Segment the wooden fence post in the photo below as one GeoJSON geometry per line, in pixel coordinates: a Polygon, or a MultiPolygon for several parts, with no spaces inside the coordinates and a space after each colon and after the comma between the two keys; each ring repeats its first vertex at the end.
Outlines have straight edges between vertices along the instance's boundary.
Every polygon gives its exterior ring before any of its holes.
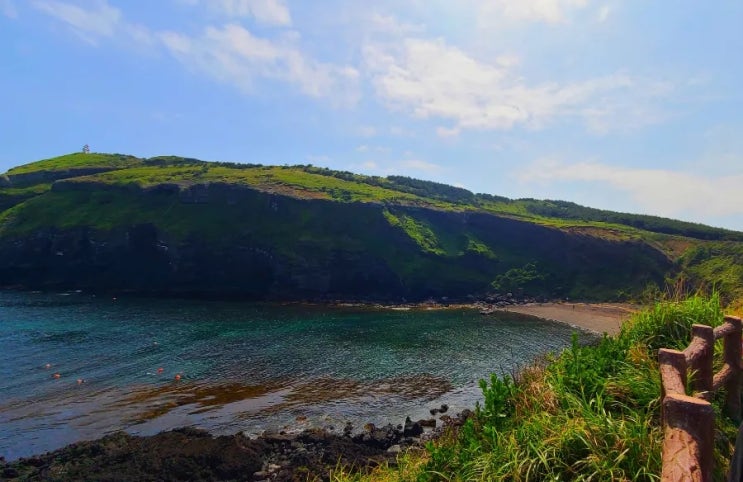
{"type": "Polygon", "coordinates": [[[711,402],[712,394],[713,366],[714,344],[714,331],[712,327],[705,325],[694,324],[691,331],[692,335],[691,343],[685,352],[691,373],[692,390],[699,396],[711,402]]]}
{"type": "Polygon", "coordinates": [[[705,400],[680,394],[670,393],[663,399],[664,425],[664,441],[662,455],[662,467],[661,482],[712,482],[714,429],[714,412],[711,404],[705,400]]]}
{"type": "MultiPolygon", "coordinates": [[[[715,392],[724,387],[726,392],[725,413],[736,422],[741,421],[741,386],[743,382],[743,369],[741,365],[743,322],[739,317],[725,316],[723,324],[715,328],[696,324],[692,326],[692,339],[689,345],[683,352],[667,349],[659,349],[659,358],[662,392],[661,414],[664,433],[661,482],[685,481],[696,482],[706,482],[712,479],[714,447],[714,411],[710,402],[715,392]],[[723,338],[723,366],[719,372],[713,373],[714,342],[723,338]],[[686,396],[687,366],[691,371],[691,384],[695,397],[686,396]]],[[[739,429],[728,481],[743,482],[743,424],[739,429]]]]}
{"type": "Polygon", "coordinates": [[[685,394],[685,388],[687,380],[687,365],[684,353],[676,350],[661,348],[658,353],[662,384],[662,398],[671,393],[685,394]]]}
{"type": "Polygon", "coordinates": [[[742,324],[740,318],[731,316],[725,316],[725,322],[730,323],[733,327],[733,332],[724,337],[724,363],[731,368],[731,373],[725,385],[726,391],[726,399],[725,410],[727,415],[736,422],[740,422],[741,418],[741,403],[740,399],[741,393],[741,336],[742,324]]]}

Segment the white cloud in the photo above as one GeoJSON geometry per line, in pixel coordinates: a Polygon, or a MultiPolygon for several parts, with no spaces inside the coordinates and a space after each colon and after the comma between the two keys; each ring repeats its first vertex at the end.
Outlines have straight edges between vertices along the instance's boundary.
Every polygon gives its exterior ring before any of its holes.
{"type": "Polygon", "coordinates": [[[456,122],[455,128],[484,130],[509,129],[517,125],[540,128],[557,118],[565,117],[582,119],[593,132],[604,133],[614,127],[638,127],[659,121],[662,117],[654,110],[652,100],[668,94],[674,89],[671,85],[632,77],[622,72],[563,84],[552,82],[528,85],[515,69],[519,62],[502,58],[494,63],[482,62],[441,39],[433,40],[408,38],[396,44],[367,44],[364,50],[365,63],[377,93],[390,107],[423,119],[446,119],[456,122]]]}
{"type": "Polygon", "coordinates": [[[374,13],[369,17],[368,22],[373,32],[385,34],[393,36],[401,36],[415,33],[419,33],[426,29],[421,25],[412,24],[399,21],[395,16],[391,15],[376,13],[374,13]]]}
{"type": "Polygon", "coordinates": [[[521,59],[517,56],[513,55],[502,55],[496,58],[496,63],[500,66],[506,68],[510,68],[518,65],[521,63],[521,59]]]}
{"type": "MultiPolygon", "coordinates": [[[[304,95],[327,98],[334,105],[351,105],[357,101],[359,94],[359,73],[354,67],[321,62],[306,55],[297,47],[298,36],[286,35],[276,39],[258,37],[241,25],[229,24],[219,27],[207,26],[200,36],[191,36],[175,31],[150,32],[146,27],[126,22],[120,10],[109,5],[106,0],[92,0],[86,4],[87,9],[76,4],[52,0],[34,0],[33,7],[62,21],[87,42],[97,45],[99,39],[120,37],[141,45],[159,43],[172,55],[189,68],[206,74],[225,83],[233,85],[246,92],[253,91],[255,80],[264,79],[285,82],[296,87],[304,95]]],[[[246,2],[220,2],[222,6],[238,14],[245,8],[250,8],[253,15],[263,12],[266,21],[273,2],[246,2]]]]}
{"type": "Polygon", "coordinates": [[[444,138],[454,138],[458,137],[460,133],[460,129],[455,127],[456,128],[437,127],[436,132],[439,137],[444,138]]]}
{"type": "Polygon", "coordinates": [[[388,147],[376,145],[371,145],[364,144],[357,146],[355,150],[360,153],[371,152],[386,153],[390,151],[388,147]]]}
{"type": "Polygon", "coordinates": [[[154,43],[156,39],[150,30],[144,26],[136,24],[127,23],[123,23],[121,29],[128,38],[130,38],[139,44],[145,44],[149,45],[154,43]]]}
{"type": "Polygon", "coordinates": [[[410,130],[404,127],[400,126],[389,126],[389,135],[396,137],[414,137],[414,133],[410,130]]]}
{"type": "Polygon", "coordinates": [[[0,12],[5,16],[9,18],[14,19],[18,17],[18,13],[14,3],[12,0],[0,0],[0,12]]]}
{"type": "Polygon", "coordinates": [[[352,170],[358,170],[370,174],[383,176],[396,175],[422,175],[428,178],[439,176],[448,170],[443,166],[413,157],[404,159],[394,160],[390,159],[384,160],[368,160],[357,164],[353,164],[348,167],[352,170]]]}
{"type": "Polygon", "coordinates": [[[57,19],[65,24],[77,35],[83,40],[93,45],[98,45],[98,41],[103,38],[118,38],[128,42],[134,41],[137,45],[150,45],[155,41],[151,32],[144,26],[126,22],[120,10],[110,5],[107,0],[94,0],[80,4],[51,0],[35,0],[32,4],[34,8],[57,19]]]}
{"type": "Polygon", "coordinates": [[[418,159],[411,159],[399,161],[398,166],[405,170],[411,170],[424,172],[429,173],[438,173],[445,169],[442,166],[422,160],[418,159]]]}
{"type": "Polygon", "coordinates": [[[307,56],[291,41],[274,40],[258,37],[242,26],[235,24],[229,24],[220,28],[208,26],[200,37],[191,37],[175,32],[162,32],[160,38],[169,51],[184,64],[226,83],[231,84],[246,92],[251,92],[257,79],[279,80],[295,86],[306,96],[329,98],[333,103],[346,105],[355,103],[358,97],[358,71],[352,67],[320,62],[307,56]]]}
{"type": "Polygon", "coordinates": [[[514,21],[538,21],[550,23],[557,23],[566,22],[570,11],[586,7],[589,0],[472,0],[480,9],[479,15],[480,19],[504,19],[514,21]]]}
{"type": "MultiPolygon", "coordinates": [[[[732,175],[711,176],[694,172],[687,172],[658,169],[642,169],[621,167],[595,162],[565,163],[548,159],[544,159],[534,163],[526,169],[517,174],[517,179],[526,183],[538,183],[542,185],[575,181],[589,183],[598,183],[626,193],[647,212],[670,217],[701,220],[716,216],[729,216],[743,213],[743,192],[740,188],[743,183],[743,169],[732,175]]],[[[597,185],[597,189],[605,189],[597,185]]]]}
{"type": "Polygon", "coordinates": [[[191,41],[189,37],[175,32],[163,32],[159,34],[160,39],[171,52],[176,55],[188,55],[191,50],[191,41]]]}
{"type": "Polygon", "coordinates": [[[78,35],[89,43],[96,44],[99,37],[113,37],[122,18],[120,10],[109,5],[106,0],[98,0],[88,3],[89,9],[73,4],[59,1],[45,0],[36,0],[31,3],[38,10],[52,16],[65,23],[78,35]]]}
{"type": "Polygon", "coordinates": [[[375,127],[371,126],[360,126],[357,130],[358,135],[362,137],[368,138],[375,137],[378,133],[377,129],[375,127]]]}
{"type": "Polygon", "coordinates": [[[413,137],[413,132],[407,128],[402,126],[396,125],[385,126],[380,128],[368,125],[363,125],[355,128],[355,134],[360,137],[369,139],[380,136],[407,137],[413,137]]]}
{"type": "Polygon", "coordinates": [[[236,18],[245,17],[253,17],[257,22],[268,25],[283,26],[288,26],[292,24],[291,15],[289,9],[283,0],[200,0],[191,0],[185,3],[194,5],[198,3],[204,4],[212,11],[228,17],[236,18]]]}
{"type": "Polygon", "coordinates": [[[608,18],[611,12],[611,7],[608,5],[604,5],[599,9],[598,16],[598,21],[601,23],[605,22],[608,18]]]}
{"type": "MultiPolygon", "coordinates": [[[[637,91],[613,98],[609,96],[594,100],[579,111],[579,114],[583,119],[588,130],[594,134],[603,135],[607,134],[611,131],[626,131],[635,130],[649,125],[660,124],[669,118],[671,114],[660,109],[652,102],[653,98],[638,85],[637,91]]],[[[635,81],[635,84],[644,83],[647,87],[648,81],[635,81]]]]}

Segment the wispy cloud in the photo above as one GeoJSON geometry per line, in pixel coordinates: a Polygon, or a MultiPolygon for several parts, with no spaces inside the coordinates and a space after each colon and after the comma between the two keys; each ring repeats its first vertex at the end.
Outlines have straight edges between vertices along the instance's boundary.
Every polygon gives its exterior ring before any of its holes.
{"type": "Polygon", "coordinates": [[[399,161],[399,166],[402,170],[407,171],[415,171],[424,172],[429,174],[442,172],[445,169],[441,166],[433,163],[418,159],[410,159],[406,160],[399,161]]]}
{"type": "Polygon", "coordinates": [[[378,137],[384,137],[389,136],[402,138],[407,137],[407,138],[414,137],[414,132],[408,128],[400,125],[392,125],[377,127],[369,125],[364,125],[356,128],[354,133],[359,137],[368,139],[378,137]]]}
{"type": "Polygon", "coordinates": [[[529,85],[517,71],[518,59],[513,57],[503,58],[492,63],[483,62],[441,39],[436,40],[408,38],[397,43],[369,43],[364,50],[365,62],[378,96],[390,107],[423,119],[444,119],[454,121],[456,129],[472,129],[485,130],[508,129],[518,125],[538,129],[559,118],[580,119],[594,132],[603,133],[615,127],[639,127],[659,121],[662,117],[653,106],[651,100],[659,98],[674,89],[670,84],[637,78],[621,72],[569,83],[548,82],[529,85]]]}
{"type": "Polygon", "coordinates": [[[51,0],[34,0],[32,4],[34,8],[57,19],[66,25],[82,40],[92,45],[97,46],[100,40],[116,38],[128,42],[134,41],[137,45],[152,44],[153,37],[149,29],[141,25],[126,22],[120,10],[110,5],[107,0],[95,0],[84,3],[74,3],[51,0]]]}
{"type": "Polygon", "coordinates": [[[362,153],[373,152],[382,153],[386,153],[390,151],[388,147],[377,145],[373,145],[363,144],[356,147],[355,151],[362,153]]]}
{"type": "Polygon", "coordinates": [[[88,8],[84,8],[76,4],[58,1],[46,0],[36,0],[32,2],[34,8],[63,22],[84,40],[95,45],[100,37],[113,37],[120,24],[122,15],[120,10],[111,6],[104,0],[99,0],[87,3],[88,8]]]}
{"type": "Polygon", "coordinates": [[[176,32],[163,32],[159,36],[170,53],[190,68],[237,87],[244,92],[253,92],[255,81],[259,79],[277,80],[296,86],[304,95],[326,98],[339,105],[347,105],[355,103],[358,97],[358,72],[354,67],[321,62],[306,55],[290,40],[258,37],[249,30],[239,24],[229,24],[222,27],[207,27],[201,36],[192,37],[176,32]]]}
{"type": "Polygon", "coordinates": [[[426,161],[421,158],[412,158],[394,159],[378,160],[380,159],[367,160],[357,164],[350,165],[349,168],[359,170],[365,173],[369,174],[385,176],[392,175],[406,175],[430,178],[440,176],[448,170],[444,166],[426,161]]]}
{"type": "Polygon", "coordinates": [[[559,23],[567,21],[569,12],[586,7],[589,0],[469,0],[479,8],[479,17],[503,19],[514,21],[536,21],[550,23],[559,23]]]}
{"type": "MultiPolygon", "coordinates": [[[[122,38],[142,44],[158,44],[189,68],[236,87],[245,92],[253,92],[255,82],[262,79],[283,82],[296,87],[303,95],[328,99],[333,105],[353,105],[359,96],[359,72],[352,66],[321,62],[304,53],[297,44],[299,36],[290,33],[272,38],[257,36],[241,25],[232,23],[219,27],[207,25],[201,35],[190,35],[177,31],[152,31],[145,27],[125,21],[121,11],[104,0],[92,0],[86,3],[76,3],[53,0],[34,0],[32,4],[36,9],[61,21],[86,42],[96,46],[101,39],[122,38]]],[[[251,15],[262,22],[284,25],[290,23],[289,11],[281,0],[215,0],[209,2],[210,8],[217,8],[232,16],[251,15]]],[[[200,0],[180,0],[193,4],[200,0]]]]}
{"type": "Polygon", "coordinates": [[[204,5],[211,11],[221,15],[233,18],[238,18],[247,17],[254,18],[256,22],[268,25],[281,26],[289,26],[292,22],[290,11],[286,4],[283,0],[189,0],[185,2],[193,5],[200,4],[204,5]]]}
{"type": "Polygon", "coordinates": [[[0,0],[0,12],[5,16],[9,18],[14,19],[18,17],[18,12],[12,0],[0,0]]]}
{"type": "Polygon", "coordinates": [[[362,125],[364,126],[359,126],[356,130],[357,134],[361,137],[370,138],[374,137],[378,135],[378,129],[372,126],[366,125],[362,125]]]}
{"type": "Polygon", "coordinates": [[[444,138],[454,138],[458,137],[460,133],[460,129],[455,127],[456,128],[437,127],[436,132],[439,137],[444,138]]]}
{"type": "Polygon", "coordinates": [[[662,169],[643,169],[614,166],[598,162],[566,163],[549,159],[544,159],[534,163],[530,166],[517,174],[517,179],[525,183],[537,183],[541,185],[551,185],[563,182],[580,182],[598,184],[626,193],[647,212],[672,217],[701,220],[714,216],[726,216],[743,214],[743,192],[740,188],[743,183],[743,169],[732,175],[711,176],[696,172],[673,171],[662,169]]]}
{"type": "Polygon", "coordinates": [[[422,25],[403,22],[393,15],[376,12],[371,14],[368,20],[369,27],[372,32],[395,36],[400,36],[423,32],[426,28],[422,25]]]}
{"type": "Polygon", "coordinates": [[[606,21],[609,17],[611,12],[611,7],[608,5],[604,5],[599,9],[598,13],[597,18],[600,23],[602,23],[606,21]]]}

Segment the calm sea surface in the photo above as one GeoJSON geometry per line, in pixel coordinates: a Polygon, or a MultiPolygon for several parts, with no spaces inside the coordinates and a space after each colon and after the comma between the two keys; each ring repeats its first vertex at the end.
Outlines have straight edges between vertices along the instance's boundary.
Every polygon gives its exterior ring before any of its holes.
{"type": "Polygon", "coordinates": [[[315,427],[342,429],[349,420],[359,429],[365,422],[401,424],[407,414],[415,420],[429,417],[428,409],[447,403],[453,412],[472,407],[482,396],[476,382],[492,373],[509,373],[547,351],[558,351],[569,344],[573,329],[565,325],[503,314],[485,317],[468,310],[432,311],[406,311],[195,301],[96,298],[82,293],[53,294],[0,292],[0,452],[7,460],[55,449],[79,440],[94,439],[117,430],[146,435],[182,426],[198,426],[218,434],[315,427]]]}

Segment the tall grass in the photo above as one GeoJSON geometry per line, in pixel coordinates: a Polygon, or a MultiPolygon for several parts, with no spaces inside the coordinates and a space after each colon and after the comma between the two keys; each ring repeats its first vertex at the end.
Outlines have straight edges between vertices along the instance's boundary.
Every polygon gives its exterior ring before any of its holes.
{"type": "MultiPolygon", "coordinates": [[[[414,478],[408,471],[405,477],[395,478],[394,472],[388,470],[380,480],[456,481],[470,480],[519,481],[543,480],[614,481],[658,481],[661,468],[662,428],[660,424],[660,378],[656,359],[658,347],[683,348],[689,343],[692,323],[701,323],[716,326],[722,322],[723,314],[718,295],[707,297],[695,296],[682,300],[659,302],[651,308],[632,317],[616,337],[605,337],[593,346],[580,346],[576,337],[568,349],[542,363],[524,370],[514,378],[492,376],[488,382],[481,382],[484,399],[476,408],[475,415],[457,433],[428,445],[428,457],[417,466],[414,478]]],[[[717,463],[715,479],[722,480],[735,438],[736,424],[722,416],[717,406],[716,455],[717,463]]],[[[337,481],[362,479],[346,479],[336,474],[337,481]]]]}

